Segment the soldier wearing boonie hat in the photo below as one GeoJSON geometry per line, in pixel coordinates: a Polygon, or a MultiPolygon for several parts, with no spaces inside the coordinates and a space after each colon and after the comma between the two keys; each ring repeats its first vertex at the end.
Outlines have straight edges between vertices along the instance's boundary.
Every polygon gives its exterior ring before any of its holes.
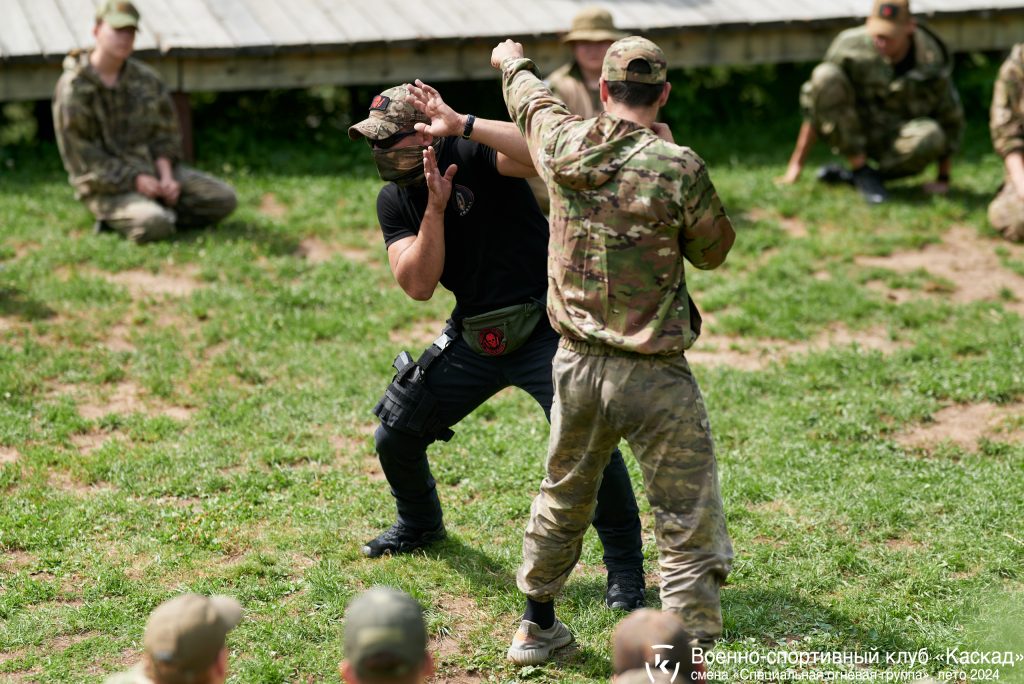
{"type": "Polygon", "coordinates": [[[204,596],[192,593],[187,593],[165,602],[155,609],[148,620],[143,639],[145,652],[143,662],[131,671],[115,675],[107,679],[107,684],[218,684],[226,680],[228,667],[228,653],[225,643],[226,635],[240,623],[242,616],[242,607],[235,599],[225,596],[204,596]]]}
{"type": "Polygon", "coordinates": [[[953,154],[958,150],[965,122],[962,106],[952,78],[952,58],[944,42],[926,25],[915,22],[908,0],[875,0],[864,25],[841,32],[801,90],[800,104],[804,119],[786,171],[779,181],[787,185],[798,180],[810,149],[818,138],[823,139],[835,154],[846,158],[847,165],[832,163],[819,169],[818,179],[827,183],[852,184],[871,205],[887,200],[884,181],[916,175],[935,162],[937,169],[936,180],[922,185],[927,194],[945,194],[949,188],[953,154]]]}
{"type": "MultiPolygon", "coordinates": [[[[611,13],[601,6],[588,6],[580,10],[573,18],[570,30],[562,37],[562,42],[572,49],[572,60],[562,65],[547,77],[546,82],[553,93],[564,102],[569,111],[586,119],[596,117],[602,110],[598,85],[604,55],[611,43],[624,38],[627,34],[616,27],[611,13]]],[[[547,213],[549,206],[549,198],[543,182],[538,176],[528,180],[543,211],[547,213]]]]}
{"type": "Polygon", "coordinates": [[[387,684],[401,682],[422,682],[433,674],[433,659],[427,648],[427,633],[420,605],[406,593],[386,587],[377,587],[363,593],[350,603],[345,613],[344,644],[345,659],[339,664],[339,671],[343,680],[352,684],[362,683],[387,684]]]}

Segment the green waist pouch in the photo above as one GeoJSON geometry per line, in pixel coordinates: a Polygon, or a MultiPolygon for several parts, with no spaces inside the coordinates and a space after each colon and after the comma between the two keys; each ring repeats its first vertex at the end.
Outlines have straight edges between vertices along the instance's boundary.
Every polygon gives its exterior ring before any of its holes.
{"type": "Polygon", "coordinates": [[[523,345],[533,332],[544,311],[543,304],[532,301],[522,304],[518,304],[475,316],[464,318],[462,322],[462,337],[472,350],[482,355],[489,356],[499,356],[511,353],[523,345]]]}

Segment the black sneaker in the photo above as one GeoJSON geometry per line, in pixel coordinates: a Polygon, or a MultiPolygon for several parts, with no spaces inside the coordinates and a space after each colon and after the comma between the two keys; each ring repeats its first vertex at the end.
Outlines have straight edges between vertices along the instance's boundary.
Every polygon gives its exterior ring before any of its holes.
{"type": "Polygon", "coordinates": [[[853,172],[838,164],[831,163],[823,166],[818,170],[817,175],[818,181],[828,184],[853,184],[853,172]]]}
{"type": "Polygon", "coordinates": [[[628,570],[626,571],[608,572],[608,587],[606,593],[606,605],[610,608],[629,612],[645,606],[645,584],[643,572],[639,570],[628,570]]]}
{"type": "Polygon", "coordinates": [[[400,522],[396,522],[392,527],[368,542],[362,548],[363,555],[374,558],[387,554],[393,555],[409,553],[446,538],[446,531],[442,522],[436,528],[429,530],[421,530],[408,527],[400,522]]]}
{"type": "Polygon", "coordinates": [[[853,180],[853,184],[864,198],[869,204],[880,204],[886,201],[887,195],[881,176],[876,170],[866,165],[852,172],[853,180]]]}
{"type": "Polygon", "coordinates": [[[112,231],[113,229],[104,221],[100,219],[97,219],[94,224],[93,229],[93,233],[97,235],[103,232],[112,231]]]}

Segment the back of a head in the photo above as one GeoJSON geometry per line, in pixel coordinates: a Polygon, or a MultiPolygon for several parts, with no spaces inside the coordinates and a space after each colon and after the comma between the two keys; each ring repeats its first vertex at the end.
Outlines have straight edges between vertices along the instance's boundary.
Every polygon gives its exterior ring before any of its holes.
{"type": "Polygon", "coordinates": [[[367,684],[401,684],[420,681],[427,654],[426,650],[427,640],[425,624],[419,604],[406,593],[385,587],[376,587],[360,595],[349,604],[345,614],[344,645],[345,657],[360,682],[367,684]]]}
{"type": "Polygon", "coordinates": [[[692,681],[694,670],[690,637],[679,618],[673,613],[647,609],[642,609],[632,613],[618,624],[613,634],[613,670],[617,676],[632,670],[646,670],[667,661],[665,667],[672,673],[678,666],[678,673],[672,681],[692,681]]]}
{"type": "Polygon", "coordinates": [[[158,684],[206,684],[211,681],[210,673],[225,647],[226,635],[241,621],[242,609],[235,599],[225,596],[204,596],[190,593],[181,595],[162,604],[155,609],[148,620],[144,635],[147,674],[158,684]]]}
{"type": "Polygon", "coordinates": [[[630,36],[614,42],[606,52],[602,69],[602,77],[608,85],[610,98],[615,101],[631,107],[643,108],[653,106],[660,97],[667,81],[667,61],[660,47],[651,41],[640,36],[630,36]]]}

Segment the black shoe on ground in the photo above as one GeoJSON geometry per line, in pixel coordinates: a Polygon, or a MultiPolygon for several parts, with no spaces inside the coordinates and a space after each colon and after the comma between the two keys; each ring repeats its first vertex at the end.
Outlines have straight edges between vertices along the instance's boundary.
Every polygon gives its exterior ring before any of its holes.
{"type": "Polygon", "coordinates": [[[108,231],[112,231],[112,229],[105,221],[97,219],[94,224],[93,229],[94,234],[99,234],[108,231]]]}
{"type": "Polygon", "coordinates": [[[839,164],[831,163],[823,166],[818,170],[817,175],[818,181],[828,184],[853,184],[853,173],[839,164]]]}
{"type": "Polygon", "coordinates": [[[408,527],[402,523],[396,522],[392,527],[364,545],[361,550],[366,557],[375,558],[387,554],[393,555],[409,553],[446,538],[446,531],[442,522],[435,529],[423,530],[408,527]]]}
{"type": "Polygon", "coordinates": [[[629,612],[645,606],[645,584],[643,572],[639,570],[627,570],[629,571],[608,572],[608,587],[606,593],[606,605],[610,608],[629,612]]]}
{"type": "Polygon", "coordinates": [[[853,184],[864,198],[869,204],[880,204],[886,201],[887,195],[881,176],[876,170],[866,165],[852,172],[853,180],[853,184]]]}

